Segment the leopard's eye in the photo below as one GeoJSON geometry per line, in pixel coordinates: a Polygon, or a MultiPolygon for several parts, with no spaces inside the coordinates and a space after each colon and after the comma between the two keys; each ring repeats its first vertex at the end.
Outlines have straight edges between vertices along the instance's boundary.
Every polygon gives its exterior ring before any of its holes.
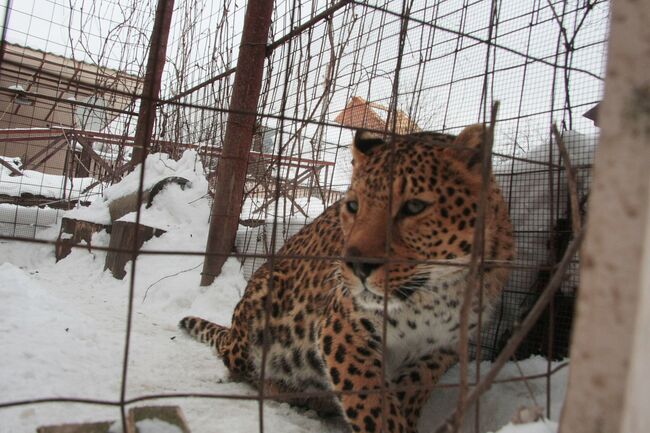
{"type": "Polygon", "coordinates": [[[429,204],[424,201],[416,199],[412,199],[405,202],[402,207],[400,213],[404,216],[411,216],[416,215],[422,212],[429,204]]]}
{"type": "Polygon", "coordinates": [[[346,207],[349,213],[356,214],[358,211],[359,206],[357,201],[353,200],[351,200],[346,202],[346,207]]]}

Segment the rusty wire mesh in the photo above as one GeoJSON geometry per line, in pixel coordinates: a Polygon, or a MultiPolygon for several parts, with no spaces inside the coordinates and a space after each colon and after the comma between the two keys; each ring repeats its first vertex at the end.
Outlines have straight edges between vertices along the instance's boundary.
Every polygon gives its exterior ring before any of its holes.
{"type": "MultiPolygon", "coordinates": [[[[351,172],[348,147],[355,126],[401,133],[430,130],[454,133],[474,122],[490,122],[492,101],[500,100],[491,162],[511,212],[519,254],[494,321],[482,324],[480,336],[468,345],[471,358],[495,360],[551,279],[573,238],[564,164],[551,138],[550,125],[561,125],[579,181],[578,196],[584,213],[597,134],[592,122],[581,115],[601,100],[608,10],[607,1],[552,1],[421,0],[349,1],[276,0],[240,220],[235,256],[248,278],[265,260],[275,260],[282,243],[345,193],[351,172]]],[[[124,175],[131,155],[156,0],[124,4],[111,0],[47,1],[46,13],[34,6],[39,2],[7,2],[0,60],[0,155],[5,156],[2,172],[31,170],[61,176],[59,187],[3,174],[0,231],[2,242],[50,243],[38,237],[38,228],[57,223],[64,209],[89,203],[124,175]]],[[[150,152],[165,152],[177,158],[187,149],[197,149],[210,180],[219,163],[246,4],[214,1],[176,1],[150,152]]],[[[551,304],[513,355],[516,360],[538,353],[548,358],[547,388],[554,372],[550,361],[568,357],[568,344],[580,263],[574,257],[551,304]]],[[[126,398],[130,333],[126,334],[121,398],[117,400],[52,397],[15,401],[5,393],[0,409],[46,402],[84,403],[119,407],[124,417],[126,407],[140,401],[189,397],[260,401],[260,431],[264,431],[262,404],[267,396],[220,393],[166,393],[126,398]]],[[[204,255],[203,251],[146,251],[137,254],[204,255]]],[[[477,405],[474,429],[481,432],[477,405]]],[[[128,322],[134,295],[131,281],[128,322]]],[[[137,275],[137,260],[132,261],[131,276],[137,275]]],[[[469,378],[470,389],[480,378],[469,378]]]]}

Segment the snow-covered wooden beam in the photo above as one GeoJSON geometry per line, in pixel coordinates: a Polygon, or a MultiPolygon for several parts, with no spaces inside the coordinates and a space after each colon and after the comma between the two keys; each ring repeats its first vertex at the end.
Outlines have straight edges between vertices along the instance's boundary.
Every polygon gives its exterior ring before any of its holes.
{"type": "Polygon", "coordinates": [[[158,431],[161,432],[168,432],[172,431],[182,433],[190,433],[190,432],[180,408],[177,406],[146,406],[130,409],[127,421],[127,433],[138,433],[158,431]]]}
{"type": "Polygon", "coordinates": [[[37,428],[37,433],[109,433],[115,421],[110,421],[108,422],[85,423],[79,424],[68,424],[48,426],[44,426],[37,428]]]}
{"type": "Polygon", "coordinates": [[[571,352],[571,367],[568,391],[560,426],[560,433],[626,432],[647,432],[650,425],[650,376],[647,371],[650,354],[650,124],[650,73],[650,1],[621,0],[611,3],[611,27],[604,101],[598,111],[602,132],[596,157],[587,224],[587,234],[581,256],[581,278],[571,352]]]}
{"type": "MultiPolygon", "coordinates": [[[[132,433],[155,432],[168,432],[172,431],[182,433],[191,433],[181,409],[177,406],[141,406],[130,409],[126,421],[126,433],[132,433]]],[[[37,428],[37,433],[106,433],[118,431],[123,431],[122,427],[114,427],[115,421],[107,421],[105,422],[100,422],[44,426],[37,428]]]]}

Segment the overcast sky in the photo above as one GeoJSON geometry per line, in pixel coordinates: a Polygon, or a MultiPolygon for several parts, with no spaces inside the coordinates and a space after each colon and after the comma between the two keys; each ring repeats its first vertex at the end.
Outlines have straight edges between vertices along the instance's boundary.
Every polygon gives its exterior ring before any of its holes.
{"type": "MultiPolygon", "coordinates": [[[[402,2],[371,1],[389,12],[382,12],[373,7],[356,5],[339,11],[334,17],[332,36],[337,50],[344,44],[326,120],[331,122],[352,95],[389,105],[394,81],[399,80],[399,106],[424,128],[457,132],[462,126],[479,121],[485,105],[482,99],[488,49],[490,2],[462,0],[414,0],[399,75],[395,74],[401,22],[396,14],[402,11],[402,2]],[[467,35],[459,39],[457,32],[467,35]]],[[[584,0],[566,2],[501,0],[497,25],[492,35],[496,47],[489,50],[488,101],[501,100],[498,145],[509,146],[515,138],[524,148],[527,142],[547,139],[551,121],[568,122],[567,111],[549,112],[563,108],[565,101],[565,71],[552,65],[564,62],[564,41],[571,40],[585,13],[579,9],[584,0]],[[561,39],[558,52],[559,25],[553,10],[565,20],[566,40],[561,39]]],[[[7,41],[136,73],[146,54],[146,44],[151,30],[155,0],[20,0],[13,3],[7,34],[7,41]]],[[[182,88],[187,88],[235,65],[245,3],[228,0],[177,0],[168,54],[163,91],[167,97],[182,88]],[[187,67],[182,83],[175,82],[172,64],[182,60],[184,53],[187,67]],[[222,23],[224,6],[228,9],[227,20],[222,23]],[[219,38],[214,30],[221,24],[219,38]]],[[[325,25],[321,24],[292,41],[292,58],[287,68],[287,53],[281,49],[275,53],[271,84],[278,89],[263,108],[264,113],[279,115],[284,100],[286,116],[304,117],[313,112],[318,113],[330,48],[325,25]],[[290,84],[285,99],[282,92],[285,81],[290,84]]],[[[587,15],[575,39],[568,84],[572,114],[572,129],[585,133],[596,132],[591,122],[580,116],[602,96],[608,4],[601,0],[587,15]]],[[[276,39],[325,8],[329,2],[302,0],[300,8],[292,8],[293,2],[277,1],[272,38],[276,39]]],[[[324,133],[329,142],[349,141],[351,133],[328,127],[324,133]]],[[[316,126],[312,125],[302,131],[308,135],[316,133],[316,126]]],[[[284,127],[295,131],[299,124],[284,127]]],[[[274,127],[278,123],[271,118],[268,123],[274,127]]]]}

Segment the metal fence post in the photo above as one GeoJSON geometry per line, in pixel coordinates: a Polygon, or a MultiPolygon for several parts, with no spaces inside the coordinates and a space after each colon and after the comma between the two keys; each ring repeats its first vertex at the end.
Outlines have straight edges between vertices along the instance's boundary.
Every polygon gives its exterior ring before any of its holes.
{"type": "Polygon", "coordinates": [[[165,63],[168,38],[174,4],[174,0],[159,0],[156,11],[155,19],[150,41],[150,47],[144,80],[143,88],[135,134],[132,159],[133,165],[143,162],[146,157],[154,127],[157,99],[160,91],[162,74],[165,63]]]}
{"type": "Polygon", "coordinates": [[[273,8],[273,0],[249,0],[247,7],[230,105],[230,111],[226,127],[222,154],[218,163],[214,199],[211,212],[211,220],[201,281],[202,286],[210,285],[219,273],[234,245],[241,207],[249,154],[252,142],[258,102],[261,89],[268,38],[273,8]]]}

